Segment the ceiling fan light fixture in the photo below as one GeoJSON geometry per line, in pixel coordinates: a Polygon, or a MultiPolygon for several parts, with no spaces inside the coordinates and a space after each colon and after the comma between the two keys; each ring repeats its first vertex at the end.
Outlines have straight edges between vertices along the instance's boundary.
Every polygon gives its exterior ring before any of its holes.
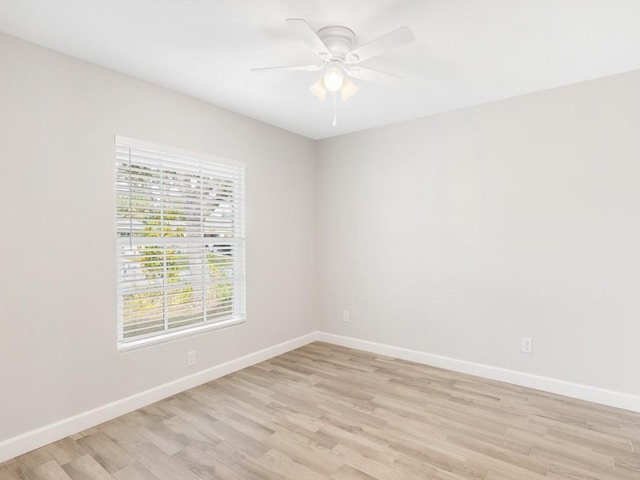
{"type": "Polygon", "coordinates": [[[348,100],[358,91],[358,87],[352,83],[351,78],[383,86],[393,85],[400,77],[358,65],[363,62],[382,54],[386,51],[400,47],[415,40],[415,36],[408,27],[402,26],[366,43],[357,45],[355,33],[345,26],[331,25],[315,30],[302,18],[289,18],[284,20],[293,33],[307,44],[316,55],[322,60],[321,64],[281,66],[251,69],[253,71],[323,71],[323,73],[309,89],[319,100],[325,101],[328,92],[333,93],[332,98],[334,113],[334,126],[336,122],[336,93],[340,92],[343,103],[348,100]]]}
{"type": "Polygon", "coordinates": [[[326,72],[323,78],[324,80],[324,85],[328,91],[333,92],[338,92],[342,88],[344,81],[344,77],[339,67],[337,66],[331,66],[326,72]]]}

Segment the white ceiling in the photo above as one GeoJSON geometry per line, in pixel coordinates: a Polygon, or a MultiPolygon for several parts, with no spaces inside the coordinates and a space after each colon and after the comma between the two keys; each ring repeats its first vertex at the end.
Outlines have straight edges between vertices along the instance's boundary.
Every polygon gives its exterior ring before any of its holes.
{"type": "Polygon", "coordinates": [[[0,31],[166,87],[280,127],[316,139],[387,124],[636,69],[640,69],[640,0],[0,0],[0,31]],[[355,31],[358,43],[366,42],[402,25],[409,26],[418,40],[366,62],[366,66],[404,76],[402,83],[386,88],[358,81],[360,91],[346,103],[338,102],[338,126],[332,127],[332,102],[320,102],[307,89],[318,78],[318,72],[249,72],[252,67],[313,63],[317,57],[287,28],[285,18],[305,18],[315,30],[328,25],[344,25],[355,31]]]}

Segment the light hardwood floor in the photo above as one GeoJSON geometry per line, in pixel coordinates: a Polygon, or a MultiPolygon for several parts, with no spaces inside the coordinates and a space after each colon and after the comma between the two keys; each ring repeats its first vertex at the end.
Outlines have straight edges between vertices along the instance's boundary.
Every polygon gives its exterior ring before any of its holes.
{"type": "Polygon", "coordinates": [[[9,461],[0,466],[0,480],[91,479],[109,480],[282,479],[359,479],[516,480],[539,479],[640,480],[640,414],[617,409],[326,344],[314,343],[170,398],[9,461]]]}

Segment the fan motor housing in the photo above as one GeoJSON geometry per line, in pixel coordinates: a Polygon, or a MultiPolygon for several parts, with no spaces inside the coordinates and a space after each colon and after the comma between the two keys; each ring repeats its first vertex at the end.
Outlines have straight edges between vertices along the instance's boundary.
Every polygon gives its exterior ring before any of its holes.
{"type": "Polygon", "coordinates": [[[351,29],[341,26],[327,26],[317,31],[316,33],[332,54],[334,56],[330,60],[338,60],[344,62],[345,60],[345,56],[355,47],[355,34],[351,29]]]}

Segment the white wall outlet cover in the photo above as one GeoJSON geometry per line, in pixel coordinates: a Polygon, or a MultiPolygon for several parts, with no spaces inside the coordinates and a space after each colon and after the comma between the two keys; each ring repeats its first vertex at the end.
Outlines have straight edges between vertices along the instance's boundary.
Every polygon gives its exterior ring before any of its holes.
{"type": "Polygon", "coordinates": [[[196,351],[194,350],[190,350],[192,351],[188,351],[187,360],[187,365],[190,366],[194,366],[196,363],[196,351]]]}

